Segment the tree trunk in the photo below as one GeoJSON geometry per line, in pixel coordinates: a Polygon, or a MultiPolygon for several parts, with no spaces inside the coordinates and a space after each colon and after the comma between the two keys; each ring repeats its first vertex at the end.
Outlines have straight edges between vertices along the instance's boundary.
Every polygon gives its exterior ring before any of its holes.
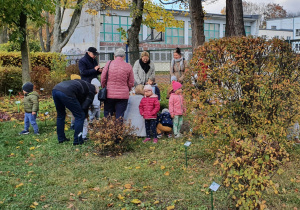
{"type": "Polygon", "coordinates": [[[51,44],[51,39],[52,33],[50,32],[49,21],[49,12],[45,12],[46,24],[45,23],[46,37],[46,47],[45,44],[43,36],[43,27],[41,26],[39,30],[39,34],[40,44],[43,52],[50,52],[51,46],[50,48],[51,44]]]}
{"type": "Polygon", "coordinates": [[[1,26],[0,29],[0,44],[7,43],[8,41],[8,28],[5,26],[1,26]]]}
{"type": "Polygon", "coordinates": [[[233,5],[235,17],[234,16],[235,35],[238,36],[246,36],[245,31],[244,25],[243,12],[243,7],[242,0],[234,0],[235,2],[235,4],[233,5]]]}
{"type": "Polygon", "coordinates": [[[243,17],[243,11],[242,0],[226,0],[226,20],[225,35],[226,37],[237,36],[245,36],[244,22],[243,17]]]}
{"type": "Polygon", "coordinates": [[[130,64],[133,66],[135,62],[135,61],[139,59],[139,33],[142,21],[142,17],[144,6],[144,1],[142,0],[134,0],[132,1],[132,5],[133,5],[131,9],[133,10],[132,15],[133,13],[132,19],[133,17],[131,27],[129,28],[127,32],[128,34],[128,38],[127,40],[129,48],[130,54],[130,64]]]}
{"type": "Polygon", "coordinates": [[[193,50],[197,48],[198,46],[203,44],[205,42],[204,27],[204,14],[202,6],[202,0],[189,0],[189,6],[191,23],[192,33],[192,44],[193,50]]]}
{"type": "Polygon", "coordinates": [[[27,15],[22,12],[21,11],[20,18],[20,29],[22,36],[21,47],[22,65],[22,82],[25,83],[29,81],[31,81],[30,74],[30,56],[28,43],[27,34],[27,15]]]}
{"type": "Polygon", "coordinates": [[[51,48],[51,52],[61,52],[63,47],[66,45],[74,32],[76,28],[79,23],[80,18],[82,9],[82,4],[83,0],[77,0],[77,4],[75,9],[74,10],[71,20],[69,24],[68,29],[63,32],[61,28],[62,20],[64,16],[64,12],[65,8],[61,9],[61,5],[60,0],[57,0],[56,5],[55,19],[54,23],[53,34],[53,43],[51,48]]]}

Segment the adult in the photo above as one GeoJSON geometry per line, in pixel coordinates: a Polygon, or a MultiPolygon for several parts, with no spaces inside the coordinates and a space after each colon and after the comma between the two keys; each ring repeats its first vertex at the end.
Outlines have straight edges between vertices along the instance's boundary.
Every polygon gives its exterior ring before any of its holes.
{"type": "Polygon", "coordinates": [[[129,92],[134,85],[134,78],[133,73],[132,66],[124,61],[125,55],[125,51],[121,48],[117,48],[114,53],[114,61],[108,61],[105,66],[101,75],[101,83],[102,87],[107,87],[107,98],[104,102],[104,117],[113,116],[115,112],[116,118],[124,117],[124,113],[127,107],[129,96],[129,92]],[[108,73],[108,78],[107,76],[108,73]]]}
{"type": "Polygon", "coordinates": [[[130,95],[129,98],[127,108],[124,115],[124,120],[129,121],[127,122],[131,121],[131,126],[133,126],[137,129],[139,129],[134,132],[134,134],[139,137],[144,137],[146,136],[145,119],[140,114],[139,110],[139,106],[140,102],[144,96],[144,86],[140,84],[135,87],[135,93],[134,95],[130,95]]]}
{"type": "Polygon", "coordinates": [[[176,76],[178,82],[183,83],[184,78],[184,74],[188,67],[188,63],[187,62],[182,55],[180,48],[176,48],[173,54],[173,58],[171,62],[170,73],[171,77],[174,76],[176,76]]]}
{"type": "Polygon", "coordinates": [[[102,70],[98,64],[97,60],[95,59],[97,55],[99,55],[96,48],[92,47],[89,47],[84,57],[79,60],[79,67],[81,79],[90,83],[93,78],[97,78],[98,75],[101,74],[102,70]]]}
{"type": "Polygon", "coordinates": [[[136,85],[140,84],[145,85],[150,77],[155,77],[155,67],[153,62],[151,61],[150,60],[150,56],[148,52],[144,51],[141,54],[141,58],[135,62],[134,66],[133,67],[134,76],[135,84],[136,85]]]}
{"type": "Polygon", "coordinates": [[[57,115],[57,133],[59,144],[70,140],[66,138],[64,131],[66,113],[65,108],[68,108],[72,113],[75,118],[74,129],[75,130],[74,135],[74,140],[73,145],[83,144],[82,134],[83,130],[83,124],[88,112],[88,107],[92,104],[94,97],[98,90],[97,87],[83,80],[76,79],[72,80],[64,81],[58,84],[53,88],[52,93],[53,99],[56,107],[57,115]]]}

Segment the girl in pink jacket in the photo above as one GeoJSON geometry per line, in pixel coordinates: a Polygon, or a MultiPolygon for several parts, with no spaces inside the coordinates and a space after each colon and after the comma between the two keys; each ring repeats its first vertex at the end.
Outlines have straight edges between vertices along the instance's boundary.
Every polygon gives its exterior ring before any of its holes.
{"type": "Polygon", "coordinates": [[[151,132],[153,137],[153,143],[157,143],[158,139],[157,140],[156,123],[157,113],[159,112],[160,108],[160,104],[158,100],[158,96],[154,94],[153,94],[151,85],[145,85],[144,88],[145,95],[142,99],[140,103],[139,108],[140,113],[143,117],[145,120],[146,133],[146,137],[143,141],[144,143],[151,140],[151,132]]]}
{"type": "Polygon", "coordinates": [[[182,87],[181,83],[174,81],[172,82],[173,92],[175,92],[171,94],[169,101],[169,109],[171,116],[173,119],[173,130],[175,137],[176,138],[180,137],[180,130],[183,123],[183,116],[186,112],[185,102],[182,93],[182,87]]]}

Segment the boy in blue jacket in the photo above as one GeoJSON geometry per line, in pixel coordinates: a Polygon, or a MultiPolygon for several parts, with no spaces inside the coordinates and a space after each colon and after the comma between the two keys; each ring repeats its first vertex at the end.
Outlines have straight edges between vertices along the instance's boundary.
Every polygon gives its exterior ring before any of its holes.
{"type": "Polygon", "coordinates": [[[163,109],[161,113],[157,119],[157,130],[158,138],[161,138],[163,134],[164,133],[168,134],[168,137],[171,138],[172,136],[172,132],[173,122],[169,111],[166,107],[165,109],[163,109]]]}

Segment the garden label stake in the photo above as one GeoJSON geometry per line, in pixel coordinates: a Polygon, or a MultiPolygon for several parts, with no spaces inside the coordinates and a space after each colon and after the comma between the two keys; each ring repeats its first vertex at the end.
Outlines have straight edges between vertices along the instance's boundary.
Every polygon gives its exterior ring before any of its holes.
{"type": "Polygon", "coordinates": [[[12,91],[14,90],[10,89],[8,90],[9,92],[9,99],[10,101],[12,91]]]}
{"type": "Polygon", "coordinates": [[[214,209],[213,202],[213,191],[215,191],[216,192],[220,186],[220,185],[215,182],[213,182],[209,188],[211,191],[211,209],[213,210],[214,209]]]}
{"type": "Polygon", "coordinates": [[[184,145],[185,149],[185,153],[186,165],[186,169],[188,165],[187,160],[187,149],[191,144],[191,142],[190,141],[186,141],[184,145]]]}
{"type": "Polygon", "coordinates": [[[20,101],[16,101],[15,103],[17,104],[18,110],[18,114],[20,111],[20,107],[19,109],[20,105],[20,101]]]}
{"type": "Polygon", "coordinates": [[[44,117],[45,115],[45,127],[46,125],[46,117],[48,116],[49,112],[45,112],[44,117]]]}

